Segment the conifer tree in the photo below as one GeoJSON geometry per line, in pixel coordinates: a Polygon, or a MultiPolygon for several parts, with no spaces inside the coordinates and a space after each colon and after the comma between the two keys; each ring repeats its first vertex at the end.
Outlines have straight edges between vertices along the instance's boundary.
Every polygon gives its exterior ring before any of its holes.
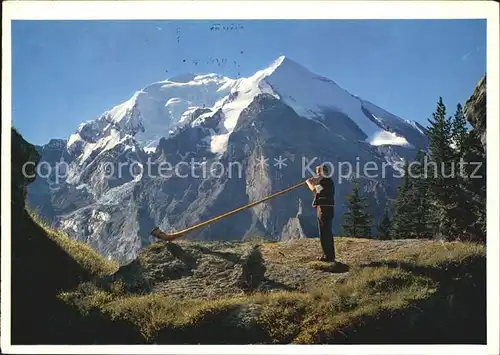
{"type": "Polygon", "coordinates": [[[421,151],[419,151],[414,161],[405,165],[404,172],[403,183],[397,188],[398,192],[397,197],[394,203],[394,212],[391,225],[391,234],[392,238],[430,238],[433,234],[432,206],[429,194],[429,184],[426,178],[424,167],[425,159],[425,154],[421,151]]]}
{"type": "Polygon", "coordinates": [[[343,232],[345,235],[357,237],[371,237],[371,216],[366,211],[367,206],[366,203],[366,197],[360,196],[358,181],[354,181],[353,192],[347,196],[347,205],[348,211],[344,213],[343,232]]]}
{"type": "Polygon", "coordinates": [[[452,138],[458,159],[462,156],[467,152],[468,148],[467,146],[469,142],[467,138],[468,138],[467,122],[460,102],[457,106],[455,114],[452,123],[452,128],[451,135],[452,133],[452,138]]]}
{"type": "Polygon", "coordinates": [[[394,238],[406,238],[410,236],[412,231],[411,210],[412,208],[410,198],[410,193],[412,188],[409,171],[409,164],[407,161],[404,167],[403,183],[397,188],[397,197],[394,203],[394,211],[391,226],[391,236],[394,238]]]}
{"type": "Polygon", "coordinates": [[[452,162],[455,166],[454,176],[449,179],[449,185],[450,197],[453,201],[446,211],[446,217],[450,220],[451,224],[449,232],[448,239],[452,239],[457,238],[464,234],[468,225],[472,223],[470,210],[470,198],[466,196],[468,194],[465,187],[466,183],[465,167],[462,164],[469,148],[468,146],[469,142],[468,137],[467,125],[461,104],[458,104],[452,122],[452,137],[454,152],[454,157],[452,162]]]}
{"type": "MultiPolygon", "coordinates": [[[[458,103],[453,117],[446,118],[446,108],[440,96],[432,119],[426,133],[429,139],[429,153],[431,161],[426,171],[427,179],[416,182],[411,180],[409,184],[414,186],[416,191],[422,191],[427,190],[427,200],[421,200],[420,210],[429,210],[427,221],[434,226],[434,235],[448,239],[453,239],[472,236],[482,242],[485,238],[486,219],[485,207],[486,189],[485,185],[486,165],[486,158],[484,150],[478,135],[474,130],[468,132],[467,123],[462,106],[458,103]],[[480,171],[475,171],[478,166],[480,171]]],[[[398,225],[399,211],[396,204],[393,225],[398,225]]],[[[424,213],[418,212],[412,219],[416,220],[424,213]]],[[[418,192],[417,196],[422,196],[422,192],[418,192]]],[[[423,228],[424,235],[428,228],[423,228]]],[[[408,213],[404,217],[408,220],[408,213]]]]}
{"type": "Polygon", "coordinates": [[[448,209],[447,214],[452,223],[452,234],[449,238],[458,238],[472,233],[477,237],[484,240],[485,232],[485,178],[472,178],[472,174],[485,177],[485,156],[483,146],[474,131],[468,131],[462,106],[458,103],[452,124],[452,139],[454,143],[455,153],[454,164],[457,166],[455,179],[452,180],[451,189],[451,195],[454,201],[454,205],[448,209]],[[479,174],[473,174],[476,169],[476,164],[480,164],[479,174]]]}
{"type": "Polygon", "coordinates": [[[464,157],[465,163],[463,185],[467,200],[467,218],[468,216],[467,234],[475,240],[481,242],[486,242],[486,172],[487,168],[485,151],[478,134],[474,131],[470,131],[468,135],[466,144],[467,150],[464,157]]]}
{"type": "Polygon", "coordinates": [[[425,164],[428,158],[423,151],[418,151],[415,160],[415,165],[412,166],[410,179],[412,188],[412,191],[409,197],[410,202],[409,202],[412,207],[410,217],[412,222],[411,225],[413,229],[413,236],[420,238],[431,238],[434,234],[435,223],[434,216],[435,211],[431,200],[432,196],[430,192],[430,184],[432,180],[428,180],[425,169],[425,164]]]}
{"type": "Polygon", "coordinates": [[[378,238],[382,240],[386,240],[391,239],[391,220],[389,214],[389,210],[387,206],[384,208],[384,212],[381,220],[377,226],[378,238]]]}
{"type": "MultiPolygon", "coordinates": [[[[449,162],[452,158],[454,154],[452,146],[452,123],[451,118],[446,118],[446,108],[441,97],[440,96],[436,110],[433,114],[433,119],[428,120],[430,125],[426,132],[429,139],[429,151],[433,161],[437,162],[438,164],[442,162],[445,163],[449,162]]],[[[438,174],[438,177],[443,174],[438,174]]]]}
{"type": "Polygon", "coordinates": [[[433,114],[433,120],[429,119],[429,126],[426,133],[429,139],[429,151],[432,163],[428,165],[427,180],[431,189],[431,204],[434,208],[434,214],[436,223],[435,230],[437,235],[441,237],[448,237],[452,235],[454,231],[453,227],[454,223],[449,213],[450,209],[454,208],[455,203],[453,190],[454,190],[456,171],[454,162],[456,157],[455,151],[453,148],[453,124],[451,118],[446,117],[446,108],[440,96],[436,110],[433,114]]]}

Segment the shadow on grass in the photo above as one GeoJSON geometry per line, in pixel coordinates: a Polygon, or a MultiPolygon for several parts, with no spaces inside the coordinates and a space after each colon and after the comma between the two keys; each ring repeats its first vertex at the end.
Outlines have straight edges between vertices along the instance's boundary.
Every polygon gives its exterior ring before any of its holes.
{"type": "Polygon", "coordinates": [[[326,272],[333,273],[345,273],[349,271],[351,267],[347,264],[340,262],[334,262],[332,263],[328,262],[314,261],[309,263],[309,266],[314,269],[319,270],[326,272]]]}
{"type": "Polygon", "coordinates": [[[62,290],[74,289],[82,282],[92,279],[93,276],[56,243],[47,236],[47,231],[35,222],[25,210],[16,210],[12,217],[12,250],[11,319],[11,343],[17,345],[52,344],[121,344],[125,338],[130,342],[139,342],[142,337],[139,331],[124,322],[113,321],[96,311],[84,318],[78,310],[58,299],[57,294],[62,290]]]}
{"type": "Polygon", "coordinates": [[[373,262],[360,265],[362,267],[380,267],[399,268],[419,276],[427,276],[439,284],[436,292],[431,298],[413,303],[403,310],[386,312],[373,316],[362,317],[354,324],[321,340],[325,343],[348,344],[486,344],[486,259],[477,257],[468,262],[457,265],[452,263],[434,267],[420,266],[406,262],[388,261],[373,262]]]}
{"type": "Polygon", "coordinates": [[[240,255],[233,253],[229,252],[225,252],[215,251],[203,246],[199,245],[195,245],[193,246],[189,246],[192,248],[198,250],[203,253],[224,259],[234,264],[238,263],[241,257],[240,255]]]}

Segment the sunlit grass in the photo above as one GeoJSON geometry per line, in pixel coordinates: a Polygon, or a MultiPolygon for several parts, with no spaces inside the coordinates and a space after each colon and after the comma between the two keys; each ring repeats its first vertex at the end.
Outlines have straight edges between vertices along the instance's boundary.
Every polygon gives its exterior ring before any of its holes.
{"type": "Polygon", "coordinates": [[[35,212],[27,208],[27,211],[32,220],[43,229],[47,237],[58,245],[84,269],[92,276],[99,277],[112,274],[118,270],[119,266],[117,262],[103,258],[102,256],[93,249],[84,243],[73,239],[64,232],[53,228],[35,212]]]}

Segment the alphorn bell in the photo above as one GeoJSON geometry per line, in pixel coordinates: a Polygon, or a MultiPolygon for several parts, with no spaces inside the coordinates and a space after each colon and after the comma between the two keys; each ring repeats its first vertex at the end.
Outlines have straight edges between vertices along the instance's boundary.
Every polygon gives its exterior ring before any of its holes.
{"type": "Polygon", "coordinates": [[[307,180],[300,183],[275,193],[260,200],[248,204],[228,212],[196,225],[177,232],[168,234],[160,230],[159,227],[155,227],[150,234],[159,239],[166,241],[171,241],[175,239],[179,238],[188,233],[192,231],[208,225],[237,213],[278,196],[286,193],[303,185],[307,183],[307,180]]]}

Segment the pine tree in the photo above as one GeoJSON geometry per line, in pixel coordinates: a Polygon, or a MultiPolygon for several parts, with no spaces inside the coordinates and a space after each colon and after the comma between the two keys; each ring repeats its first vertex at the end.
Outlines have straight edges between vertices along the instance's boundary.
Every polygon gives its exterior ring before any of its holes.
{"type": "Polygon", "coordinates": [[[473,217],[471,220],[470,205],[470,198],[467,197],[467,192],[465,188],[466,181],[465,168],[462,163],[469,149],[468,145],[470,142],[468,138],[467,124],[461,104],[457,104],[457,108],[452,121],[452,140],[454,144],[454,157],[452,162],[455,166],[454,176],[450,178],[448,183],[450,197],[453,201],[446,210],[446,215],[451,223],[448,238],[451,239],[458,238],[464,234],[469,224],[473,223],[473,217]]]}
{"type": "Polygon", "coordinates": [[[454,188],[456,171],[454,162],[456,158],[456,153],[453,147],[453,124],[451,118],[446,118],[446,108],[440,96],[436,110],[433,114],[433,119],[429,121],[430,125],[426,133],[429,139],[429,151],[432,162],[429,166],[427,179],[431,188],[431,204],[434,208],[437,235],[447,237],[453,235],[454,229],[454,222],[449,213],[450,209],[454,208],[454,188]]]}
{"type": "Polygon", "coordinates": [[[391,220],[389,214],[389,210],[387,206],[384,209],[384,213],[382,218],[378,225],[377,226],[378,238],[382,240],[386,240],[391,239],[391,220]]]}
{"type": "MultiPolygon", "coordinates": [[[[485,208],[486,189],[485,185],[486,165],[486,156],[480,140],[475,131],[468,131],[465,117],[462,106],[458,103],[453,118],[446,118],[446,108],[440,96],[432,121],[429,120],[430,125],[426,132],[429,139],[429,153],[432,161],[427,172],[428,176],[426,180],[417,182],[417,190],[428,190],[428,201],[422,200],[421,210],[430,210],[428,222],[434,225],[434,234],[449,239],[453,239],[465,237],[481,241],[485,240],[486,219],[485,208]],[[476,168],[479,163],[479,178],[471,176],[476,168]]],[[[395,209],[395,220],[397,216],[397,209],[395,209]]],[[[415,216],[421,216],[420,212],[415,216]]]]}
{"type": "Polygon", "coordinates": [[[467,232],[470,238],[480,242],[486,242],[486,172],[487,168],[486,159],[486,153],[479,137],[475,131],[469,132],[466,145],[467,149],[464,158],[467,164],[464,170],[464,189],[467,196],[469,224],[467,226],[467,232]]]}
{"type": "Polygon", "coordinates": [[[416,155],[415,162],[405,164],[405,173],[403,183],[398,188],[398,194],[394,204],[394,212],[391,225],[391,236],[397,238],[430,238],[434,233],[433,229],[432,208],[429,191],[429,185],[424,169],[426,156],[421,150],[416,155]]]}
{"type": "Polygon", "coordinates": [[[426,133],[429,139],[429,152],[434,162],[441,163],[445,163],[450,161],[454,154],[452,146],[452,123],[451,118],[446,118],[446,108],[441,97],[440,96],[436,110],[433,114],[433,119],[428,120],[430,125],[426,133]]]}
{"type": "Polygon", "coordinates": [[[452,131],[451,129],[452,140],[454,144],[456,152],[458,157],[463,156],[468,149],[467,145],[468,141],[468,137],[467,122],[460,102],[457,106],[453,121],[452,122],[452,131]]]}
{"type": "Polygon", "coordinates": [[[475,132],[467,130],[467,123],[463,111],[462,106],[458,103],[452,124],[452,139],[455,144],[455,155],[454,162],[457,167],[455,179],[452,180],[451,189],[451,195],[455,203],[452,207],[447,210],[447,214],[452,223],[452,233],[451,238],[459,238],[473,234],[476,240],[478,238],[484,240],[485,236],[485,173],[485,157],[484,150],[480,141],[475,132]],[[479,179],[470,177],[475,169],[477,163],[481,164],[480,173],[484,178],[479,179]]]}
{"type": "Polygon", "coordinates": [[[414,235],[419,238],[431,238],[434,234],[434,229],[435,225],[433,205],[431,200],[432,196],[430,192],[430,182],[427,178],[425,167],[425,163],[428,158],[423,151],[418,151],[415,160],[416,164],[412,169],[410,179],[412,183],[413,190],[411,196],[410,202],[413,208],[411,216],[414,235]]]}
{"type": "Polygon", "coordinates": [[[410,178],[408,161],[405,163],[404,169],[403,182],[397,189],[397,197],[394,203],[394,211],[391,226],[391,236],[398,238],[407,238],[411,233],[411,210],[412,208],[410,198],[410,192],[412,188],[410,178]]]}
{"type": "Polygon", "coordinates": [[[366,201],[366,197],[360,196],[358,181],[354,181],[353,193],[347,196],[347,205],[348,211],[344,213],[343,232],[345,235],[357,237],[371,237],[371,216],[366,211],[367,206],[366,201]]]}

